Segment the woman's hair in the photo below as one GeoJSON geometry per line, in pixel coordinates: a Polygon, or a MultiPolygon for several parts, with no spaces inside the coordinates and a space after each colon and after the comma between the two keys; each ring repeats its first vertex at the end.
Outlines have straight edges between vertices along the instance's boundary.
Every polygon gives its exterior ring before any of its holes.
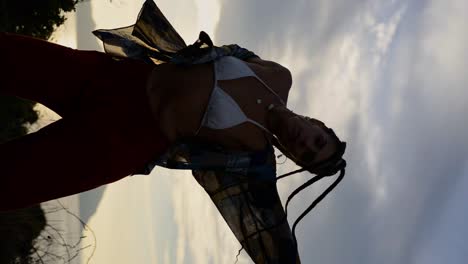
{"type": "Polygon", "coordinates": [[[297,248],[297,239],[295,233],[296,228],[298,223],[319,203],[341,182],[345,174],[346,161],[342,158],[346,148],[346,142],[341,142],[332,129],[326,127],[324,123],[316,119],[305,117],[311,122],[318,125],[333,138],[336,144],[336,149],[332,156],[325,160],[313,165],[312,160],[309,165],[305,162],[294,159],[290,153],[278,142],[276,138],[273,139],[273,144],[298,165],[303,168],[275,177],[278,180],[306,170],[317,175],[304,183],[294,190],[288,197],[285,204],[285,219],[287,219],[287,211],[289,203],[293,197],[306,188],[323,178],[334,175],[340,172],[339,176],[335,180],[325,191],[321,194],[297,217],[292,226],[292,233],[294,242],[297,248]]]}

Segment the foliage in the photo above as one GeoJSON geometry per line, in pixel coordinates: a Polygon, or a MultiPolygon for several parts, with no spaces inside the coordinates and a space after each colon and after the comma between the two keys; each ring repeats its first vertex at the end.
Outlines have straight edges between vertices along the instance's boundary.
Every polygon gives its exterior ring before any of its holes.
{"type": "Polygon", "coordinates": [[[3,236],[0,240],[0,263],[5,264],[40,264],[49,263],[66,264],[76,260],[81,252],[85,250],[90,251],[90,255],[87,260],[88,264],[94,253],[96,246],[96,238],[94,232],[76,215],[69,210],[58,200],[54,203],[48,203],[43,209],[39,206],[7,212],[0,212],[0,234],[3,236]],[[73,225],[78,224],[81,228],[82,232],[75,234],[71,234],[63,229],[59,224],[66,225],[71,223],[73,225]],[[46,221],[45,214],[50,219],[66,219],[66,221],[60,220],[61,224],[56,220],[46,221]],[[86,238],[90,235],[89,239],[86,238]]]}
{"type": "Polygon", "coordinates": [[[6,263],[4,264],[14,263],[15,260],[24,259],[18,263],[29,263],[23,260],[27,260],[30,253],[33,249],[33,240],[37,238],[46,225],[46,220],[43,211],[40,206],[32,206],[34,207],[5,212],[0,212],[0,232],[1,236],[0,243],[0,263],[6,263]]]}
{"type": "Polygon", "coordinates": [[[47,203],[43,208],[51,223],[46,223],[43,229],[34,241],[28,254],[20,255],[16,257],[16,264],[41,264],[48,263],[67,264],[77,260],[82,251],[91,252],[85,263],[89,263],[96,249],[96,238],[93,230],[88,227],[79,217],[68,209],[59,200],[55,200],[55,205],[51,202],[47,203]],[[79,224],[81,232],[75,233],[63,229],[63,225],[74,225],[79,224]],[[60,227],[60,223],[52,219],[60,219],[62,227],[60,227]],[[91,235],[88,240],[88,235],[91,235]]]}
{"type": "Polygon", "coordinates": [[[34,123],[38,118],[37,112],[33,108],[35,104],[34,102],[23,100],[13,97],[4,96],[0,96],[0,118],[1,122],[0,129],[0,144],[16,137],[22,136],[26,134],[27,130],[24,124],[29,123],[34,123]]]}
{"type": "Polygon", "coordinates": [[[0,16],[2,23],[0,30],[8,32],[31,36],[43,39],[48,39],[56,28],[65,22],[64,12],[75,11],[75,5],[81,0],[24,0],[20,1],[16,0],[1,0],[0,16]]]}

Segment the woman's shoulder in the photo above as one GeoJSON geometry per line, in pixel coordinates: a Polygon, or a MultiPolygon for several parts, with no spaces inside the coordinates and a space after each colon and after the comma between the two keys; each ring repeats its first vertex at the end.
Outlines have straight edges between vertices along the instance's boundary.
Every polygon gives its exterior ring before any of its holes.
{"type": "Polygon", "coordinates": [[[268,61],[257,58],[246,60],[246,62],[249,66],[257,75],[261,79],[273,90],[280,95],[284,102],[287,102],[290,89],[292,85],[292,78],[291,73],[289,69],[278,63],[272,61],[268,61]]]}
{"type": "Polygon", "coordinates": [[[286,67],[276,62],[272,61],[264,60],[258,57],[254,57],[247,60],[246,61],[251,67],[255,67],[260,68],[265,71],[271,74],[271,76],[281,80],[282,83],[289,88],[291,87],[292,83],[292,76],[290,70],[286,67]]]}

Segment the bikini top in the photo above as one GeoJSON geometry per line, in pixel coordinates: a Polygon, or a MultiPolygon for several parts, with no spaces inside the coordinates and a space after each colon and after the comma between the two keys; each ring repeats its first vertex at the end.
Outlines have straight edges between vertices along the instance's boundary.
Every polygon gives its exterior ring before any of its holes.
{"type": "Polygon", "coordinates": [[[197,135],[202,127],[207,127],[213,129],[223,129],[232,127],[245,122],[249,122],[257,126],[272,135],[270,131],[262,125],[246,116],[235,100],[218,85],[218,80],[231,80],[246,77],[254,77],[272,93],[284,104],[284,103],[280,96],[266,84],[263,80],[259,78],[245,62],[235,57],[230,56],[226,56],[214,61],[214,87],[211,94],[203,117],[200,125],[196,133],[197,135]]]}

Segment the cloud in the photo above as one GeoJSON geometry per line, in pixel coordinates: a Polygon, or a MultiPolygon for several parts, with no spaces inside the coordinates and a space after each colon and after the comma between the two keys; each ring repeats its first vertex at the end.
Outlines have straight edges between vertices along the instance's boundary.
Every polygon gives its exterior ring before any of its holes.
{"type": "MultiPolygon", "coordinates": [[[[277,61],[290,68],[293,73],[294,86],[291,92],[289,106],[296,111],[323,119],[348,143],[347,158],[349,166],[344,182],[299,224],[298,233],[302,263],[428,263],[442,259],[454,264],[467,257],[462,247],[464,224],[460,219],[466,219],[463,190],[467,180],[468,140],[468,125],[465,116],[468,111],[468,93],[465,88],[468,78],[465,72],[468,67],[468,34],[466,30],[468,3],[462,0],[435,1],[324,1],[237,0],[220,2],[219,22],[214,35],[216,44],[237,43],[253,50],[266,59],[277,61]],[[432,257],[437,250],[439,258],[432,257]]],[[[156,253],[150,255],[163,263],[232,263],[239,247],[234,237],[206,195],[188,173],[163,174],[157,169],[152,178],[155,199],[153,212],[156,253]]],[[[189,1],[189,8],[181,8],[183,1],[158,3],[163,11],[188,42],[195,38],[203,22],[189,23],[193,11],[201,6],[189,1]]],[[[291,207],[291,220],[331,182],[326,181],[303,192],[291,207]]],[[[279,189],[283,198],[309,175],[299,175],[280,183],[279,189]]],[[[286,166],[278,166],[279,174],[292,168],[289,161],[286,166]]]]}
{"type": "MultiPolygon", "coordinates": [[[[386,165],[382,165],[382,171],[387,174],[385,178],[387,189],[396,194],[384,207],[403,214],[403,223],[387,211],[381,213],[382,220],[398,228],[401,232],[392,234],[402,245],[401,263],[412,263],[421,243],[431,237],[440,220],[440,212],[447,204],[451,191],[462,178],[467,176],[463,172],[464,161],[468,159],[468,144],[466,140],[468,129],[463,117],[467,112],[467,94],[464,87],[468,80],[461,67],[466,67],[467,49],[467,34],[460,28],[467,22],[460,10],[468,6],[460,1],[451,1],[444,3],[432,1],[421,9],[415,11],[406,21],[407,28],[401,32],[391,60],[385,71],[392,74],[385,79],[390,81],[382,89],[396,88],[399,92],[399,98],[391,97],[396,99],[400,108],[397,112],[380,107],[382,115],[390,118],[374,118],[390,136],[381,148],[386,151],[379,157],[386,160],[386,165]],[[449,13],[451,19],[446,18],[449,13]],[[415,16],[416,11],[420,14],[415,16]]],[[[441,248],[442,252],[450,248],[441,248]]]]}
{"type": "Polygon", "coordinates": [[[174,219],[177,230],[177,235],[175,239],[177,254],[175,263],[208,263],[211,261],[214,263],[233,263],[235,260],[235,255],[238,251],[232,251],[233,248],[240,249],[240,246],[207,194],[198,184],[189,172],[179,172],[175,173],[171,172],[171,177],[174,182],[172,189],[172,205],[174,209],[174,219]]]}
{"type": "MultiPolygon", "coordinates": [[[[300,224],[301,252],[304,262],[337,263],[415,263],[415,257],[430,246],[424,243],[441,224],[440,211],[451,204],[450,192],[465,176],[463,164],[468,158],[468,127],[463,117],[468,111],[468,95],[465,88],[468,78],[464,72],[467,67],[467,34],[463,27],[467,22],[462,10],[468,10],[466,2],[453,0],[448,2],[434,1],[385,1],[222,1],[221,17],[216,34],[218,43],[239,43],[257,52],[266,59],[277,60],[293,71],[294,87],[291,93],[290,107],[299,112],[317,116],[335,129],[348,143],[348,172],[343,184],[300,224]]],[[[296,213],[327,186],[322,184],[306,193],[292,208],[296,213]]],[[[299,180],[292,180],[279,188],[284,197],[299,180]]],[[[438,239],[446,239],[441,233],[438,239]]],[[[280,172],[290,169],[281,167],[280,172]]]]}
{"type": "MultiPolygon", "coordinates": [[[[452,2],[442,6],[437,2],[429,2],[426,6],[414,5],[406,7],[398,27],[389,31],[395,34],[385,53],[381,54],[380,41],[375,40],[376,54],[368,53],[372,45],[362,45],[368,49],[362,53],[364,63],[359,69],[368,69],[371,89],[348,99],[358,101],[365,111],[357,112],[350,124],[354,129],[349,139],[351,148],[347,156],[351,155],[349,176],[360,178],[371,201],[366,201],[361,189],[348,182],[343,187],[353,193],[336,193],[339,212],[334,212],[332,207],[329,217],[332,226],[340,231],[333,230],[332,241],[327,246],[341,251],[330,253],[322,263],[340,263],[347,259],[349,263],[414,263],[414,254],[420,251],[420,244],[431,237],[440,220],[439,213],[447,204],[452,190],[464,175],[462,166],[467,158],[466,136],[468,128],[461,119],[467,111],[465,99],[467,95],[462,88],[468,80],[462,72],[466,49],[460,47],[466,43],[466,34],[456,30],[466,21],[460,21],[461,14],[454,12],[452,2]],[[373,67],[364,67],[371,65],[377,55],[381,57],[380,63],[373,67]],[[460,41],[460,46],[449,49],[440,48],[460,41]],[[453,19],[447,20],[446,14],[454,15],[453,19]],[[353,246],[352,241],[358,241],[360,246],[353,246]],[[339,199],[343,195],[351,195],[346,199],[339,199]],[[343,207],[353,206],[353,211],[343,207]],[[342,210],[350,212],[343,215],[342,210]],[[355,163],[360,165],[353,169],[355,163]]],[[[393,23],[399,20],[390,18],[386,27],[394,28],[393,23]]],[[[320,256],[323,249],[320,244],[316,251],[320,256]]],[[[314,238],[304,243],[313,245],[314,238]]],[[[389,17],[399,17],[398,11],[389,17]]],[[[364,39],[373,40],[370,35],[364,39]]],[[[322,238],[325,232],[317,235],[322,238]]],[[[311,259],[318,258],[310,254],[311,259]]]]}
{"type": "Polygon", "coordinates": [[[435,217],[439,219],[437,224],[432,227],[435,232],[426,232],[427,235],[424,240],[420,240],[421,245],[417,251],[412,255],[412,263],[455,263],[468,258],[468,253],[465,249],[465,244],[468,231],[466,228],[452,228],[455,227],[460,227],[464,226],[468,216],[468,212],[464,210],[466,202],[466,190],[468,186],[468,162],[465,162],[465,168],[463,173],[464,177],[462,177],[456,182],[455,187],[450,190],[450,197],[446,202],[446,206],[440,209],[438,216],[435,217]],[[446,248],[442,251],[438,251],[438,254],[433,254],[434,248],[446,248]]]}

